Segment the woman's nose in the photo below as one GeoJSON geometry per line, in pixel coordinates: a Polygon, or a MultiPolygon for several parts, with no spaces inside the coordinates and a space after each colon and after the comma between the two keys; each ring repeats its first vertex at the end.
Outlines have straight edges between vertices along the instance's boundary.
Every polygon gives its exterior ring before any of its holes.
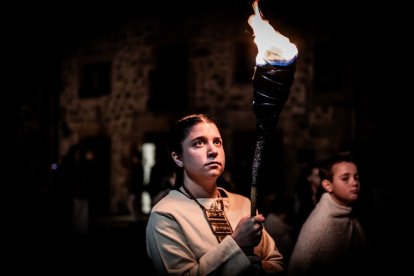
{"type": "Polygon", "coordinates": [[[212,146],[210,146],[207,153],[208,155],[208,157],[216,157],[218,154],[217,150],[212,146]]]}

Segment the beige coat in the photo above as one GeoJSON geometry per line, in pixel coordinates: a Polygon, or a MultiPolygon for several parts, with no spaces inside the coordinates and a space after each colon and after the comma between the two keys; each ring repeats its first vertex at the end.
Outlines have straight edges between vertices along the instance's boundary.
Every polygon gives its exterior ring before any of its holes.
{"type": "MultiPolygon", "coordinates": [[[[193,199],[176,190],[172,191],[152,208],[146,231],[147,251],[159,275],[206,275],[212,273],[217,273],[221,275],[237,275],[243,273],[250,265],[250,261],[232,237],[228,236],[219,244],[206,219],[202,210],[193,199]]],[[[283,271],[282,256],[277,249],[274,241],[264,229],[260,243],[254,250],[255,254],[262,257],[262,266],[269,271],[283,271]]],[[[233,230],[241,218],[250,214],[250,200],[246,197],[225,191],[228,197],[224,199],[224,209],[227,217],[233,230]]],[[[214,204],[215,199],[209,198],[198,198],[198,202],[208,209],[214,204]]]]}
{"type": "Polygon", "coordinates": [[[361,272],[367,264],[369,252],[364,232],[358,220],[353,217],[351,212],[353,208],[340,205],[333,201],[332,196],[328,193],[324,193],[318,203],[305,222],[300,232],[289,263],[288,275],[344,275],[361,272]]]}

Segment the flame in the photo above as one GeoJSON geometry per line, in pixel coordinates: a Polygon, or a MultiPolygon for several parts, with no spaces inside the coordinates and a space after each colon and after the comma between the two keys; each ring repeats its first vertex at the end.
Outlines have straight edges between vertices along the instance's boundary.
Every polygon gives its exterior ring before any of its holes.
{"type": "Polygon", "coordinates": [[[259,65],[269,64],[276,65],[288,65],[294,61],[298,53],[297,47],[292,43],[291,43],[289,39],[278,32],[270,25],[268,20],[264,20],[258,6],[258,0],[255,0],[252,5],[253,6],[254,14],[249,17],[248,23],[252,28],[255,36],[254,41],[258,49],[258,53],[256,57],[256,64],[259,65]]]}

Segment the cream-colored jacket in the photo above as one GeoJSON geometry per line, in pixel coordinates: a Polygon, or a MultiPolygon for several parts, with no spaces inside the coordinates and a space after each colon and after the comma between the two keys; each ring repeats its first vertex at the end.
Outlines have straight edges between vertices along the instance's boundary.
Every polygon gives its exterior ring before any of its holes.
{"type": "MultiPolygon", "coordinates": [[[[212,273],[216,273],[220,275],[240,275],[251,265],[249,259],[231,236],[228,236],[218,244],[217,237],[213,234],[201,208],[195,201],[177,190],[173,190],[152,208],[146,230],[146,238],[147,252],[159,275],[206,275],[212,273]]],[[[254,249],[254,253],[262,258],[262,266],[268,272],[284,271],[282,257],[270,235],[263,229],[261,243],[254,249]]],[[[227,195],[224,199],[224,210],[233,230],[241,218],[250,215],[250,200],[243,196],[223,190],[227,195]]],[[[197,198],[198,202],[208,209],[215,203],[216,199],[210,198],[197,198]]]]}

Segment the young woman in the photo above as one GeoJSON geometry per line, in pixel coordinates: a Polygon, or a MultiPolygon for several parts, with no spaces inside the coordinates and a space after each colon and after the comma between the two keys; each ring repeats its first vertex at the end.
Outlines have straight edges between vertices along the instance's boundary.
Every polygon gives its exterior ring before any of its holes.
{"type": "Polygon", "coordinates": [[[321,196],[320,200],[303,225],[291,257],[289,265],[289,275],[351,275],[360,272],[367,272],[368,262],[371,260],[364,232],[359,222],[353,214],[352,205],[359,199],[360,185],[358,169],[353,157],[347,152],[337,154],[328,159],[325,165],[320,168],[321,185],[326,192],[321,196]]]}
{"type": "Polygon", "coordinates": [[[222,138],[216,123],[212,118],[202,114],[193,114],[180,119],[174,124],[171,134],[171,157],[177,166],[176,183],[173,190],[156,204],[151,211],[146,231],[147,252],[153,263],[155,268],[160,275],[172,274],[177,275],[205,275],[209,274],[228,275],[255,275],[283,271],[282,256],[277,249],[274,241],[265,230],[262,225],[265,219],[261,213],[250,218],[250,202],[248,198],[228,191],[217,186],[217,180],[224,170],[225,166],[225,155],[222,138]]]}

